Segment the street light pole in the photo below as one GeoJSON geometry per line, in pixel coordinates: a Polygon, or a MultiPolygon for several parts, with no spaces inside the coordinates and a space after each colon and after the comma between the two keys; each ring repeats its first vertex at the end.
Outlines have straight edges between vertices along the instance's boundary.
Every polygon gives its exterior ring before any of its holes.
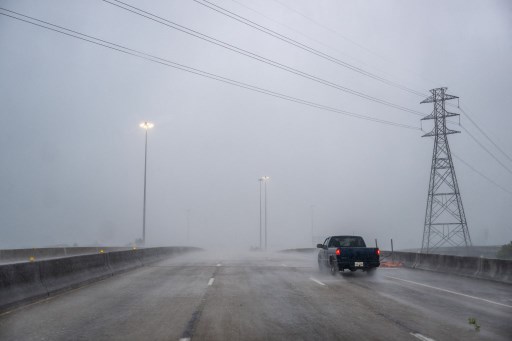
{"type": "Polygon", "coordinates": [[[148,133],[148,129],[153,128],[154,124],[146,121],[146,122],[141,123],[140,126],[141,127],[146,130],[145,131],[145,147],[144,170],[144,179],[143,202],[143,215],[142,230],[143,228],[142,235],[142,243],[143,247],[145,245],[146,235],[146,191],[147,163],[147,151],[148,133]]]}
{"type": "Polygon", "coordinates": [[[311,228],[312,242],[313,246],[315,244],[314,231],[314,221],[315,205],[311,205],[311,228]]]}
{"type": "MultiPolygon", "coordinates": [[[[265,230],[264,228],[265,242],[265,250],[267,250],[267,245],[268,240],[267,236],[268,228],[267,230],[268,225],[268,221],[267,216],[268,218],[267,211],[268,213],[267,196],[267,181],[271,179],[270,178],[269,176],[264,176],[259,179],[260,181],[260,237],[261,235],[261,182],[265,183],[264,184],[264,222],[265,230]]],[[[261,236],[260,239],[261,241],[261,236]]]]}
{"type": "Polygon", "coordinates": [[[189,247],[190,245],[190,214],[191,210],[189,209],[186,210],[187,214],[187,243],[189,247]]]}
{"type": "Polygon", "coordinates": [[[262,248],[262,183],[263,179],[261,178],[259,178],[259,200],[260,198],[259,205],[259,250],[263,249],[262,248]]]}

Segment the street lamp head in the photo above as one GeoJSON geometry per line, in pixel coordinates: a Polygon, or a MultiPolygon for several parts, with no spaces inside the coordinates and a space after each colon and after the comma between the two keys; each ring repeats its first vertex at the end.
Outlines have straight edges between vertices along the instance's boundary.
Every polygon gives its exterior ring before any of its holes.
{"type": "Polygon", "coordinates": [[[142,123],[139,125],[142,129],[143,128],[147,130],[153,127],[154,125],[153,123],[149,122],[146,122],[148,121],[142,123]]]}
{"type": "Polygon", "coordinates": [[[261,181],[266,181],[270,180],[270,177],[268,176],[264,176],[259,179],[261,181]]]}

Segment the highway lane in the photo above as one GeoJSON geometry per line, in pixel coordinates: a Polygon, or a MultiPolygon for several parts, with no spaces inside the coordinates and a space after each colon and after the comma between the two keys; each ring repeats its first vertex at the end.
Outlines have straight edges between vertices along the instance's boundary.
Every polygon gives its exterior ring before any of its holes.
{"type": "Polygon", "coordinates": [[[504,284],[418,270],[402,269],[378,269],[375,276],[359,273],[333,277],[317,270],[315,254],[288,254],[244,252],[238,253],[217,253],[205,251],[176,257],[86,286],[34,304],[0,315],[0,340],[187,340],[337,340],[454,340],[512,340],[512,286],[504,284]],[[467,323],[470,317],[476,318],[480,331],[467,323]]]}

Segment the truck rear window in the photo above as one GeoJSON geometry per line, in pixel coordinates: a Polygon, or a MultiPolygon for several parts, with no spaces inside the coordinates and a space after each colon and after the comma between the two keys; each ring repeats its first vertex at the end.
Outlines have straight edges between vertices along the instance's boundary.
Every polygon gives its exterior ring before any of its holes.
{"type": "Polygon", "coordinates": [[[349,236],[342,236],[338,237],[332,237],[329,244],[330,247],[366,247],[364,241],[361,237],[349,236]]]}

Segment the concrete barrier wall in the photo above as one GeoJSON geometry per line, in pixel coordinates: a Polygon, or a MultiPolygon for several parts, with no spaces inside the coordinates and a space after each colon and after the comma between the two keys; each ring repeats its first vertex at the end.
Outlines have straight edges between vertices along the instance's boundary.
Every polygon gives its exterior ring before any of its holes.
{"type": "Polygon", "coordinates": [[[106,253],[108,265],[113,274],[115,274],[131,270],[132,269],[143,266],[141,258],[140,250],[125,250],[127,251],[110,252],[106,253]]]}
{"type": "Polygon", "coordinates": [[[35,263],[17,263],[17,264],[0,265],[0,312],[3,310],[2,307],[9,307],[19,303],[19,305],[48,296],[48,293],[46,289],[43,285],[40,277],[39,264],[35,263]]]}
{"type": "Polygon", "coordinates": [[[320,249],[316,248],[297,248],[295,249],[287,249],[279,251],[279,252],[288,253],[298,252],[299,253],[312,253],[320,249]]]}
{"type": "Polygon", "coordinates": [[[8,264],[0,265],[0,312],[67,290],[71,289],[155,262],[182,253],[201,250],[199,248],[185,247],[161,247],[132,250],[116,251],[38,261],[8,264]]]}
{"type": "Polygon", "coordinates": [[[467,257],[433,254],[427,254],[404,252],[395,252],[392,254],[388,251],[382,251],[380,260],[401,262],[406,267],[448,273],[476,278],[486,279],[508,283],[512,283],[512,260],[491,259],[476,257],[467,257]]]}
{"type": "Polygon", "coordinates": [[[16,249],[0,250],[0,264],[5,263],[23,262],[28,260],[33,257],[37,260],[49,259],[77,255],[93,254],[100,253],[100,250],[107,252],[125,250],[131,249],[127,247],[69,247],[65,248],[42,248],[20,249],[16,249]]]}
{"type": "Polygon", "coordinates": [[[49,294],[56,293],[111,276],[112,272],[108,265],[107,254],[95,254],[91,255],[75,256],[63,258],[42,261],[38,262],[42,284],[45,286],[49,294]]]}

